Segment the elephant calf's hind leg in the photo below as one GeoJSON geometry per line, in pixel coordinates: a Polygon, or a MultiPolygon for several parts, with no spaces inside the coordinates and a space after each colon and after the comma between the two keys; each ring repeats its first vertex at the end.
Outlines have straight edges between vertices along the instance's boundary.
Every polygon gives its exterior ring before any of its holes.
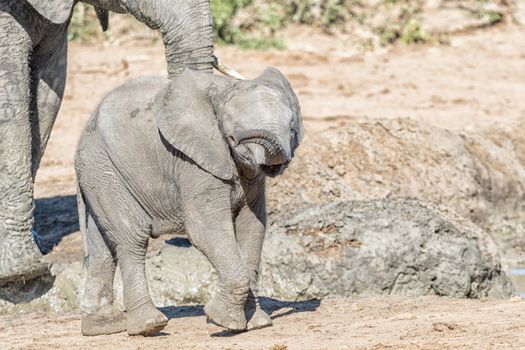
{"type": "Polygon", "coordinates": [[[156,333],[163,329],[168,323],[167,317],[155,307],[151,298],[148,287],[145,268],[145,255],[147,240],[144,243],[143,252],[137,257],[137,252],[133,252],[128,249],[122,247],[118,247],[118,259],[123,278],[124,296],[124,301],[127,311],[127,331],[129,335],[147,335],[156,333]]]}
{"type": "Polygon", "coordinates": [[[90,215],[87,224],[87,231],[85,239],[87,254],[85,258],[86,278],[85,290],[82,299],[82,313],[81,330],[83,335],[91,336],[96,335],[118,333],[126,330],[126,314],[113,305],[114,299],[113,287],[116,264],[112,254],[94,221],[90,215]]]}

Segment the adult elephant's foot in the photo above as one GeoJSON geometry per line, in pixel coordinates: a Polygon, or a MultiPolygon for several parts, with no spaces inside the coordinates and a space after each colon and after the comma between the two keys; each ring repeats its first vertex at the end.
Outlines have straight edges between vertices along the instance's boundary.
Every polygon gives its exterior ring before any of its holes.
{"type": "Polygon", "coordinates": [[[127,333],[130,335],[148,335],[156,333],[164,329],[168,322],[168,318],[151,303],[147,303],[127,313],[127,333]]]}
{"type": "Polygon", "coordinates": [[[81,331],[84,336],[92,336],[118,333],[126,331],[127,324],[126,317],[126,313],[111,305],[107,305],[93,313],[83,313],[81,321],[81,331]]]}
{"type": "Polygon", "coordinates": [[[33,239],[31,234],[28,234],[26,238],[19,235],[11,235],[8,233],[0,234],[0,284],[18,281],[26,281],[43,275],[49,272],[50,264],[43,260],[43,256],[33,239]]]}
{"type": "Polygon", "coordinates": [[[243,331],[247,329],[247,323],[242,304],[242,306],[233,305],[223,300],[219,296],[215,296],[204,308],[208,321],[209,321],[217,325],[232,331],[243,331]]]}

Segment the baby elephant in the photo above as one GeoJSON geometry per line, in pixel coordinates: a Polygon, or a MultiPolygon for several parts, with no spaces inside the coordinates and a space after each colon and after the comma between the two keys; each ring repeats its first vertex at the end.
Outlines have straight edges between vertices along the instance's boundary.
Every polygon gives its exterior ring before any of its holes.
{"type": "Polygon", "coordinates": [[[271,326],[271,318],[260,308],[257,297],[257,276],[266,223],[265,192],[265,176],[275,176],[284,172],[304,134],[298,101],[287,79],[276,69],[268,68],[255,80],[247,81],[187,70],[173,80],[157,77],[146,77],[132,80],[111,93],[104,99],[83,130],[76,154],[75,165],[78,182],[79,216],[85,251],[86,286],[82,298],[82,334],[87,335],[109,334],[127,330],[130,335],[155,333],[167,326],[167,319],[154,305],[149,293],[145,270],[145,256],[149,237],[156,238],[162,234],[187,233],[194,246],[206,256],[218,273],[221,290],[204,308],[209,321],[233,331],[271,326]],[[113,285],[116,261],[122,273],[126,314],[114,307],[113,285]]]}

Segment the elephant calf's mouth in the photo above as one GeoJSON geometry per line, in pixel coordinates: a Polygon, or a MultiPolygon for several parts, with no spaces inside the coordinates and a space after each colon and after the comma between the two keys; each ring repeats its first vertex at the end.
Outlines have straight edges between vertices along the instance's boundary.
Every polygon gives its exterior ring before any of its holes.
{"type": "Polygon", "coordinates": [[[266,175],[270,177],[274,177],[279,175],[282,174],[289,164],[289,161],[280,164],[270,165],[260,165],[261,171],[266,175]]]}

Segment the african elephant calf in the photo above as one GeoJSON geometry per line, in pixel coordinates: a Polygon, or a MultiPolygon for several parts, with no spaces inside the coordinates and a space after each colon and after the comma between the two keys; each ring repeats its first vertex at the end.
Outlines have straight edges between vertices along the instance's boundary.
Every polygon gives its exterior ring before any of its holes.
{"type": "Polygon", "coordinates": [[[255,80],[247,81],[187,70],[172,80],[156,77],[139,78],[126,83],[106,97],[85,127],[76,153],[75,164],[78,181],[79,214],[85,249],[86,286],[82,298],[82,332],[86,335],[105,334],[127,330],[130,335],[155,333],[167,325],[167,319],[154,305],[149,293],[145,270],[145,254],[149,238],[171,233],[186,232],[194,245],[207,257],[218,273],[221,291],[204,307],[209,320],[230,330],[252,329],[271,325],[270,317],[259,307],[257,297],[257,275],[266,222],[265,193],[265,176],[280,175],[290,162],[303,134],[303,130],[298,101],[288,81],[277,69],[269,68],[255,80]],[[113,307],[113,283],[116,261],[122,272],[126,314],[113,307]]]}

